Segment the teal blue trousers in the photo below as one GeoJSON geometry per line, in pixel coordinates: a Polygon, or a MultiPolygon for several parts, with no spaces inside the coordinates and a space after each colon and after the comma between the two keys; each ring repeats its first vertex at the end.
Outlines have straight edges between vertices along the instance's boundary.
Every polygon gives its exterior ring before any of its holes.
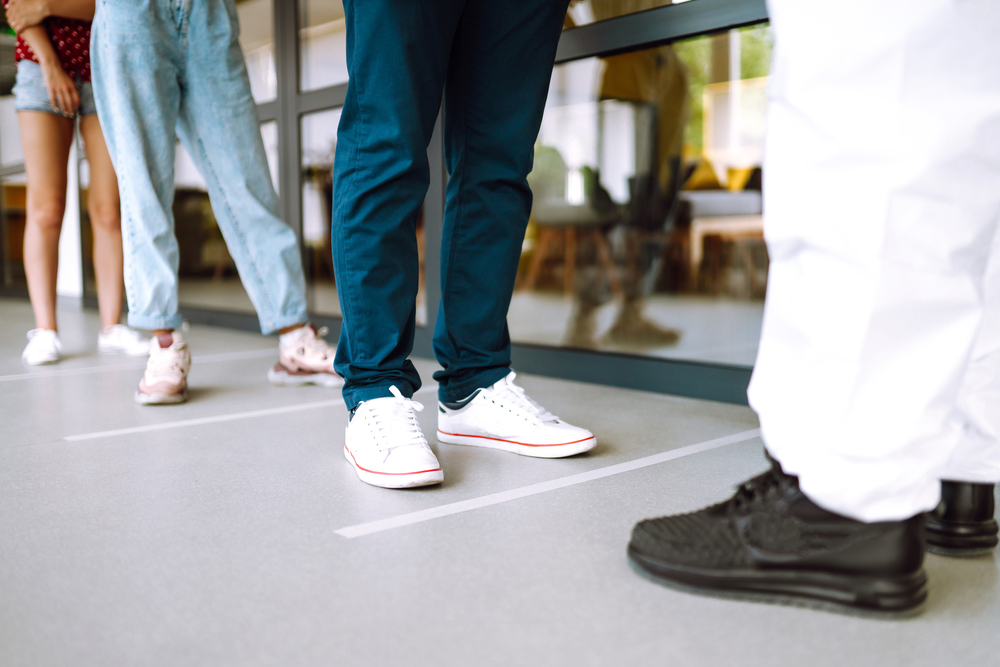
{"type": "Polygon", "coordinates": [[[456,401],[510,372],[510,340],[506,319],[532,199],[527,182],[568,0],[346,0],[345,5],[349,86],[338,133],[333,183],[333,245],[337,287],[344,318],[335,367],[345,378],[344,396],[349,410],[364,400],[390,396],[390,385],[410,397],[420,386],[420,377],[408,358],[413,345],[419,272],[416,225],[429,185],[427,146],[444,96],[444,140],[448,179],[441,254],[441,298],[434,334],[434,350],[443,370],[435,374],[441,401],[456,401]]]}

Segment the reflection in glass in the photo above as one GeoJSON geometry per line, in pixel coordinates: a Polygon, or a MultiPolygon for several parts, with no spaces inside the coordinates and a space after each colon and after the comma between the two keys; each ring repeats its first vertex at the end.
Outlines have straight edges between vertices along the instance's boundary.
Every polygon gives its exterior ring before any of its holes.
{"type": "MultiPolygon", "coordinates": [[[[8,96],[10,95],[16,80],[16,65],[14,59],[14,54],[16,47],[16,38],[12,29],[4,23],[3,18],[0,18],[0,97],[8,96]]],[[[2,12],[0,12],[0,17],[2,17],[2,12]]]]}
{"type": "Polygon", "coordinates": [[[772,47],[769,27],[757,27],[641,51],[572,62],[555,68],[529,182],[535,197],[509,322],[512,338],[517,341],[745,365],[753,365],[759,338],[768,263],[763,241],[760,190],[766,98],[763,91],[772,47]]]}
{"type": "Polygon", "coordinates": [[[190,155],[178,141],[175,162],[175,194],[173,208],[175,220],[175,233],[179,246],[178,292],[180,305],[229,311],[256,312],[238,276],[235,264],[229,253],[211,206],[206,184],[190,155]]]}
{"type": "Polygon", "coordinates": [[[254,100],[258,103],[274,100],[277,95],[277,83],[274,48],[273,0],[238,0],[237,5],[240,28],[240,44],[243,50],[251,85],[251,89],[254,100]]]}
{"type": "Polygon", "coordinates": [[[338,0],[298,0],[300,64],[300,90],[306,91],[344,83],[348,80],[346,56],[346,26],[342,2],[338,0]]]}
{"type": "Polygon", "coordinates": [[[2,284],[6,287],[27,287],[24,266],[23,246],[26,221],[26,176],[22,173],[0,179],[0,241],[0,250],[3,254],[2,270],[3,268],[2,284]]]}
{"type": "Polygon", "coordinates": [[[310,311],[320,314],[340,316],[340,308],[333,268],[331,236],[332,192],[332,175],[341,108],[303,115],[301,123],[302,131],[302,236],[304,246],[305,268],[309,290],[310,311]]]}
{"type": "MultiPolygon", "coordinates": [[[[301,122],[302,138],[302,233],[307,281],[309,288],[310,311],[318,314],[341,316],[332,257],[331,224],[333,207],[332,179],[338,127],[342,110],[338,108],[304,115],[301,122]]],[[[427,320],[426,295],[424,287],[424,229],[422,217],[417,221],[417,238],[420,257],[420,283],[418,290],[416,320],[418,326],[426,326],[427,320]]]]}
{"type": "Polygon", "coordinates": [[[277,121],[269,121],[261,124],[260,129],[272,182],[276,192],[280,197],[279,180],[278,134],[277,121]]]}
{"type": "Polygon", "coordinates": [[[7,167],[23,163],[23,153],[17,117],[14,105],[14,97],[9,95],[0,97],[0,167],[7,167]]]}
{"type": "Polygon", "coordinates": [[[563,28],[575,27],[623,15],[674,4],[680,4],[692,0],[571,0],[567,19],[563,28]]]}
{"type": "MultiPolygon", "coordinates": [[[[79,159],[79,200],[81,224],[82,262],[84,295],[96,295],[97,291],[94,258],[94,237],[90,219],[89,208],[90,166],[87,158],[79,159]]],[[[80,154],[84,154],[81,149],[80,154]]]]}

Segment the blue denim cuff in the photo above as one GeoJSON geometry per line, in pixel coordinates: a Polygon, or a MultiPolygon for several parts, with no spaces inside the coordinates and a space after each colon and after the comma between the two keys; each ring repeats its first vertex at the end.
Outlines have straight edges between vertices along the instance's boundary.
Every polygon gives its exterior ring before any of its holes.
{"type": "Polygon", "coordinates": [[[130,311],[128,315],[128,322],[130,327],[147,330],[170,329],[177,329],[183,324],[183,317],[179,314],[174,314],[166,317],[158,316],[145,316],[130,311]]]}

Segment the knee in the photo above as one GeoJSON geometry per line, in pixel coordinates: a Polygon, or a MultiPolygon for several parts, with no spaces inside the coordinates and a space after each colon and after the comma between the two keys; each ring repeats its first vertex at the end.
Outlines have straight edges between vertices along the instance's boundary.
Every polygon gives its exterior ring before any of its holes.
{"type": "Polygon", "coordinates": [[[63,219],[65,210],[65,202],[62,200],[51,200],[42,204],[34,203],[29,203],[28,210],[28,218],[31,223],[43,231],[58,233],[61,229],[63,219]]]}
{"type": "Polygon", "coordinates": [[[101,202],[91,202],[88,208],[91,223],[95,230],[114,233],[120,232],[121,227],[121,219],[120,208],[117,203],[101,202]]]}

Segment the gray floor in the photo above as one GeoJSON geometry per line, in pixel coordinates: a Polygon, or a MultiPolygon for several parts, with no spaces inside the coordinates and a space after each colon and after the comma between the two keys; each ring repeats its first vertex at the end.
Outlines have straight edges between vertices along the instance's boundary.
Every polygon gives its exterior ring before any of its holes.
{"type": "MultiPolygon", "coordinates": [[[[346,417],[335,390],[273,388],[264,379],[276,342],[259,336],[197,326],[188,332],[195,358],[190,404],[163,408],[139,407],[130,400],[142,363],[94,353],[97,322],[93,312],[61,311],[61,324],[69,358],[58,366],[27,370],[18,360],[31,312],[24,301],[0,301],[0,665],[570,665],[1000,665],[1000,591],[995,558],[961,561],[927,557],[931,600],[921,618],[898,622],[873,621],[804,610],[707,599],[674,592],[639,578],[627,566],[624,550],[632,523],[644,517],[693,509],[726,496],[735,483],[766,467],[759,440],[751,439],[616,474],[604,468],[754,429],[757,421],[747,408],[524,376],[527,390],[561,417],[593,428],[601,444],[589,455],[550,462],[484,450],[435,445],[447,475],[443,487],[419,491],[387,491],[360,484],[340,452],[346,417]],[[335,531],[409,515],[402,525],[351,538],[335,531]],[[531,494],[504,502],[505,493],[527,487],[531,494]],[[566,478],[591,471],[597,479],[566,478]],[[430,519],[436,507],[449,515],[430,519]]],[[[433,432],[434,410],[421,413],[426,431],[433,432]]],[[[435,364],[425,361],[418,366],[428,381],[435,364]]],[[[432,391],[418,397],[433,406],[432,391]]]]}

